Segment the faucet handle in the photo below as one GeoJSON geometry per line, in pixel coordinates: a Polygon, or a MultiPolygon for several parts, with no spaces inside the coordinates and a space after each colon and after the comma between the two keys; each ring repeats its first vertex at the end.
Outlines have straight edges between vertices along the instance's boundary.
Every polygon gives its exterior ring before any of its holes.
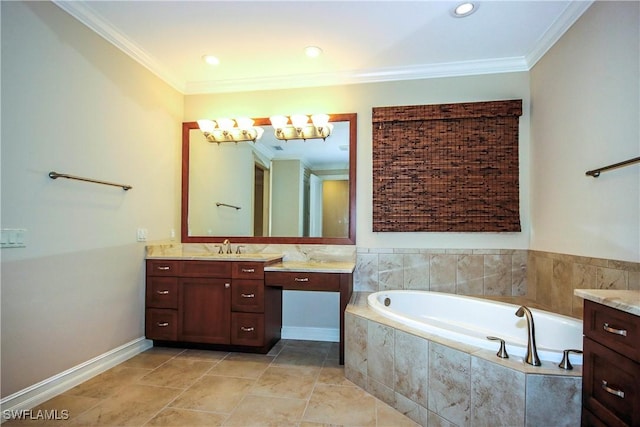
{"type": "Polygon", "coordinates": [[[216,248],[219,248],[218,254],[223,254],[224,252],[222,246],[223,245],[215,245],[216,248]]]}
{"type": "Polygon", "coordinates": [[[495,354],[499,357],[504,359],[509,358],[508,354],[506,350],[505,341],[502,339],[498,337],[492,336],[487,336],[486,338],[490,340],[496,341],[500,341],[500,346],[499,351],[495,354]]]}
{"type": "Polygon", "coordinates": [[[584,352],[582,350],[576,349],[565,349],[563,352],[563,356],[562,360],[558,366],[563,369],[568,370],[572,370],[573,368],[569,360],[569,353],[574,352],[572,353],[581,354],[584,352]]]}
{"type": "Polygon", "coordinates": [[[236,254],[241,254],[241,248],[245,248],[245,246],[242,246],[238,245],[236,250],[236,254]]]}

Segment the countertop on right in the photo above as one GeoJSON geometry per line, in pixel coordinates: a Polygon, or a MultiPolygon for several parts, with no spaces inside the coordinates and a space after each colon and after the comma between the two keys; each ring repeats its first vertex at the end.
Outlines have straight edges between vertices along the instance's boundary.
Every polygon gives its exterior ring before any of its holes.
{"type": "Polygon", "coordinates": [[[574,294],[579,297],[638,316],[640,316],[640,290],[616,290],[594,289],[575,289],[574,294]]]}

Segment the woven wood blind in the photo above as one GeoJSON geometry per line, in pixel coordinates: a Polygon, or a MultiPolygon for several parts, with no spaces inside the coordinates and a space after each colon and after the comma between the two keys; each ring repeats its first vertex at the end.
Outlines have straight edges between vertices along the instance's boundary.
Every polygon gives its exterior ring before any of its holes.
{"type": "Polygon", "coordinates": [[[520,232],[519,201],[518,119],[522,112],[522,100],[373,108],[373,232],[520,232]]]}

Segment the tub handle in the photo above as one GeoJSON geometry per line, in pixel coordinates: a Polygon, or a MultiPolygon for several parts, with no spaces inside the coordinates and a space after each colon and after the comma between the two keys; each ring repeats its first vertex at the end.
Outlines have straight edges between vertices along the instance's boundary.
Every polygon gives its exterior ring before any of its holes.
{"type": "Polygon", "coordinates": [[[572,353],[581,354],[584,352],[582,350],[576,349],[567,349],[563,351],[563,357],[559,365],[558,366],[563,369],[568,370],[572,370],[573,368],[569,360],[569,353],[574,352],[572,353]]]}
{"type": "Polygon", "coordinates": [[[487,336],[486,338],[493,341],[500,341],[500,347],[497,353],[496,354],[497,356],[504,359],[509,358],[506,348],[505,341],[502,339],[498,337],[492,336],[487,336]]]}

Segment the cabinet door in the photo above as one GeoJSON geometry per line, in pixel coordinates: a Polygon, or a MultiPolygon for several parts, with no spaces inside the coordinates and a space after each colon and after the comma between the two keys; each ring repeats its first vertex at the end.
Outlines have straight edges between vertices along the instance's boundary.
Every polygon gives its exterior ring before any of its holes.
{"type": "Polygon", "coordinates": [[[179,341],[205,343],[230,344],[230,316],[231,312],[230,305],[231,297],[230,280],[214,278],[181,278],[179,282],[179,310],[178,337],[179,341]]]}

